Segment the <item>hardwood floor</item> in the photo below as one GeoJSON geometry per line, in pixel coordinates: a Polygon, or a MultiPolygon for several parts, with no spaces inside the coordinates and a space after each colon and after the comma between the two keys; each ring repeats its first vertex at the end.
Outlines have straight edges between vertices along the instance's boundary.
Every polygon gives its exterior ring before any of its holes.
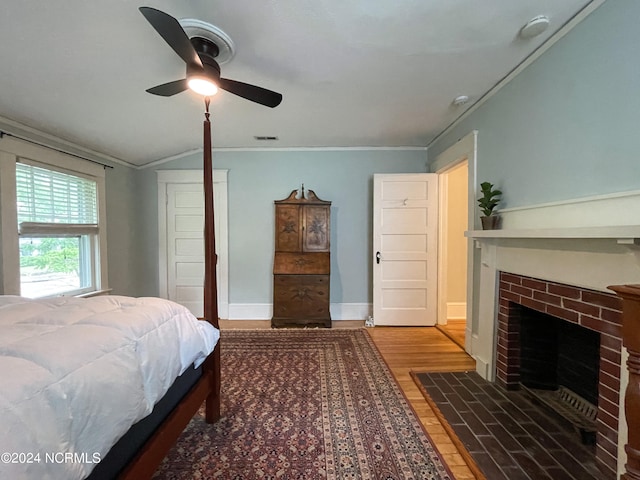
{"type": "Polygon", "coordinates": [[[446,325],[437,325],[436,329],[437,328],[441,331],[447,336],[455,343],[459,346],[464,349],[465,340],[466,320],[464,319],[449,319],[446,325]]]}
{"type": "MultiPolygon", "coordinates": [[[[476,478],[441,424],[435,414],[410,376],[410,371],[462,371],[475,369],[475,362],[465,351],[436,327],[374,327],[367,330],[429,435],[457,480],[471,480],[476,478]]],[[[270,328],[270,321],[220,320],[220,329],[259,328],[270,328]]],[[[365,324],[361,321],[339,321],[332,324],[332,328],[359,328],[365,324]]]]}
{"type": "Polygon", "coordinates": [[[410,375],[411,370],[420,371],[463,371],[475,369],[475,361],[438,329],[434,327],[375,327],[368,330],[372,338],[431,438],[457,480],[468,480],[476,478],[470,469],[413,380],[410,375]]]}

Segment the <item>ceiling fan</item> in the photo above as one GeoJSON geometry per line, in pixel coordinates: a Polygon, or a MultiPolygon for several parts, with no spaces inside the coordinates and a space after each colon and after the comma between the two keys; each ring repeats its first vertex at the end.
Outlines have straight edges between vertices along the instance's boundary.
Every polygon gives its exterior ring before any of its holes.
{"type": "Polygon", "coordinates": [[[195,36],[190,39],[178,20],[164,12],[150,7],[139,7],[140,11],[151,25],[160,35],[186,63],[186,78],[170,82],[150,88],[146,91],[152,94],[168,97],[189,89],[207,97],[216,93],[219,88],[251,101],[273,108],[279,105],[283,99],[281,94],[261,87],[225,78],[221,78],[220,67],[216,59],[219,53],[219,47],[212,40],[199,36],[195,36]]]}

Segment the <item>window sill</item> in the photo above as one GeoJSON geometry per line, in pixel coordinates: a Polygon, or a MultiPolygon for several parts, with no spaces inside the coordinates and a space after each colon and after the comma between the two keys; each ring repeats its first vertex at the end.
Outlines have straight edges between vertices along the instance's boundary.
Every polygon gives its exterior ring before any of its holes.
{"type": "Polygon", "coordinates": [[[108,289],[98,290],[84,293],[76,295],[74,295],[74,297],[79,298],[87,298],[96,296],[105,295],[109,294],[112,290],[111,288],[108,289]]]}

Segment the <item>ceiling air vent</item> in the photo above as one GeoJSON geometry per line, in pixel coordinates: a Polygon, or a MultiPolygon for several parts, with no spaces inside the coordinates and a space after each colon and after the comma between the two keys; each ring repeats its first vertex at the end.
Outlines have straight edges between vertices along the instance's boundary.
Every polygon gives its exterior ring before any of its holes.
{"type": "Polygon", "coordinates": [[[254,136],[254,139],[260,141],[277,141],[279,137],[275,136],[254,136]]]}

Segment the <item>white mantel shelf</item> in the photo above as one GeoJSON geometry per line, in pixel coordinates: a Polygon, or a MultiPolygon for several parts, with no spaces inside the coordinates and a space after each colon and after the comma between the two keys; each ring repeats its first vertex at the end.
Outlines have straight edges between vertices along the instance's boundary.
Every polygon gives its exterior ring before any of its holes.
{"type": "Polygon", "coordinates": [[[626,225],[624,226],[608,226],[586,227],[520,229],[488,230],[480,230],[466,231],[465,236],[469,238],[480,239],[616,239],[621,243],[637,243],[640,239],[640,225],[626,225]]]}

